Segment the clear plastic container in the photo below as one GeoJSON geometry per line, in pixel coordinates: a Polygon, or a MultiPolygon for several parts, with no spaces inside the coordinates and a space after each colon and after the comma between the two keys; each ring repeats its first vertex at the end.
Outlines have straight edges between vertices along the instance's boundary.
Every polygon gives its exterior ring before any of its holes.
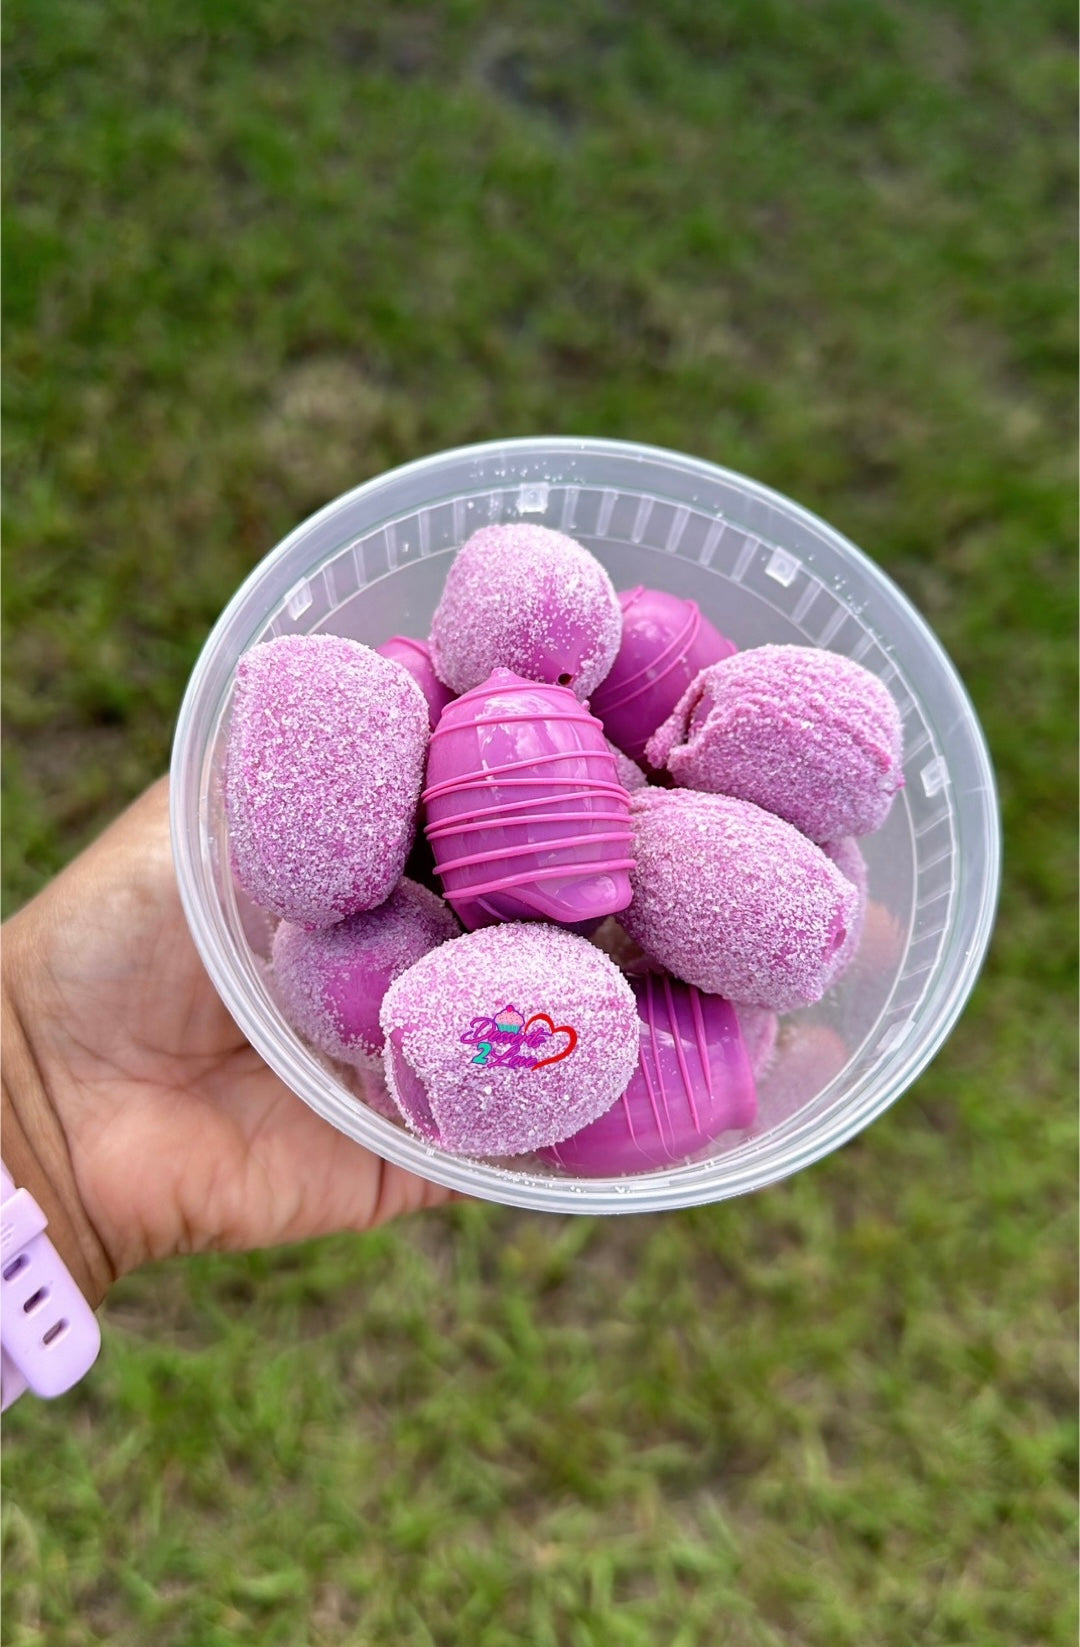
{"type": "Polygon", "coordinates": [[[226,608],[199,658],[182,705],[172,761],[172,830],[179,886],[195,942],[228,1009],[266,1062],[324,1119],[382,1156],[454,1189],[502,1203],[555,1212],[619,1213],[690,1206],[756,1190],[821,1158],[864,1128],[912,1083],[949,1034],[973,986],[989,941],[997,898],[1001,837],[992,769],[981,730],[963,686],[934,634],[892,582],[842,535],[788,499],[742,476],[671,451],[612,441],[537,438],[485,444],[436,455],[377,478],[336,500],[295,530],[257,567],[226,608]],[[265,968],[269,920],[249,904],[231,876],[221,778],[235,664],[251,645],[283,634],[330,632],[375,645],[397,632],[426,636],[452,554],[480,524],[520,518],[572,533],[602,560],[619,589],[641,583],[688,596],[742,648],[775,641],[823,646],[855,658],[886,682],[904,715],[906,783],[881,831],[861,842],[868,865],[870,904],[859,957],[841,983],[817,1007],[783,1018],[775,1060],[759,1085],[759,1116],[753,1131],[722,1135],[707,1157],[675,1168],[627,1177],[576,1181],[528,1160],[494,1163],[459,1157],[422,1142],[362,1099],[347,1072],[317,1056],[292,1032],[275,1005],[265,968]]]}

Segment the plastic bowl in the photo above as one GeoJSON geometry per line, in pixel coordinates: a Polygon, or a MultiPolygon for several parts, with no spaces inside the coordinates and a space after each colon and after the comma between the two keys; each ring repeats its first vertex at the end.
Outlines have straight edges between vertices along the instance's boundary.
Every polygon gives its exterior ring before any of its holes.
{"type": "Polygon", "coordinates": [[[406,465],[342,496],[296,529],[256,568],[225,609],[197,662],[180,713],[172,764],[172,832],[179,886],[192,933],[213,982],[251,1044],[302,1100],[334,1126],[387,1159],[459,1191],[506,1204],[555,1212],[608,1213],[657,1210],[704,1203],[758,1189],[822,1158],[868,1125],[912,1083],[951,1031],[974,984],[990,938],[999,884],[1000,830],[992,769],[980,727],[961,682],[934,634],[892,582],[842,535],[788,499],[733,472],[666,450],[612,441],[553,438],[505,441],[458,449],[406,465]],[[235,665],[249,646],[282,634],[331,632],[376,645],[397,633],[426,636],[452,554],[478,525],[523,517],[571,533],[598,555],[621,590],[640,583],[688,596],[742,648],[773,641],[823,646],[853,657],[886,681],[904,716],[906,783],[883,829],[863,842],[871,900],[859,955],[844,980],[816,1007],[783,1019],[776,1055],[759,1085],[759,1115],[752,1131],[722,1135],[707,1156],[676,1168],[617,1178],[575,1180],[530,1159],[495,1163],[456,1156],[419,1140],[362,1100],[348,1073],[310,1051],[276,1008],[265,963],[269,925],[233,883],[221,777],[235,665]]]}

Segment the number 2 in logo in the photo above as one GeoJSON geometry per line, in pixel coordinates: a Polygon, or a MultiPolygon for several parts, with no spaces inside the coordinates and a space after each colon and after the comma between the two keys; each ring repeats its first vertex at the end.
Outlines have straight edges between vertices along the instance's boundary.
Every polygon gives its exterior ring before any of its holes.
{"type": "Polygon", "coordinates": [[[471,1060],[472,1064],[485,1065],[492,1049],[492,1043],[488,1041],[482,1041],[478,1043],[479,1050],[478,1055],[471,1060]]]}

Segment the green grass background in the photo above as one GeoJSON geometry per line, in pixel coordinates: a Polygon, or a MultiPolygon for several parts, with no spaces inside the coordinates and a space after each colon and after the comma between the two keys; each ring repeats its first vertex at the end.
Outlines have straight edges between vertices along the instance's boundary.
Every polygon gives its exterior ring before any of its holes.
{"type": "Polygon", "coordinates": [[[388,1232],[265,1255],[185,1261],[127,1279],[108,1305],[100,1367],[58,1410],[22,1402],[5,1423],[3,1641],[15,1644],[620,1647],[1070,1644],[1075,1640],[1074,1552],[1074,573],[1073,8],[1055,0],[476,0],[360,6],[340,0],[9,0],[6,9],[5,898],[14,909],[164,766],[183,685],[210,624],[241,577],[299,518],[345,487],[412,456],[495,435],[580,431],[668,444],[741,469],[802,500],[867,547],[933,622],[969,685],[998,763],[1007,840],[1002,916],[985,974],[953,1040],[912,1092],[865,1136],[798,1179],[739,1202],[658,1218],[573,1222],[467,1205],[388,1232]]]}

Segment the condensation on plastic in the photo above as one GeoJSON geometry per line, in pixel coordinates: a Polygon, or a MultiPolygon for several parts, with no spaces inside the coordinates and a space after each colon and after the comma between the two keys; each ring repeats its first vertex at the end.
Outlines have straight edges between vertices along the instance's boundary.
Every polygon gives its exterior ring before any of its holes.
{"type": "Polygon", "coordinates": [[[616,1213],[692,1206],[755,1190],[817,1161],[867,1126],[915,1080],[950,1033],[976,980],[993,926],[999,881],[1000,828],[992,768],[972,704],[938,640],[901,592],[865,555],[821,520],[782,496],[733,472],[666,450],[611,441],[552,438],[490,443],[440,454],[385,474],[336,500],[296,529],[257,567],[228,605],[198,659],[182,706],[172,760],[171,825],[180,892],[195,941],[223,1001],[255,1048],[295,1092],[329,1123],[386,1158],[444,1185],[496,1202],[554,1212],[616,1213]],[[904,717],[906,782],[883,829],[862,843],[869,873],[869,907],[860,953],[848,974],[816,1007],[785,1018],[775,1056],[759,1084],[759,1115],[752,1131],[724,1134],[705,1157],[680,1167],[627,1177],[575,1181],[532,1161],[491,1163],[457,1157],[419,1140],[366,1104],[290,1030],[274,1004],[263,964],[262,921],[232,882],[221,780],[235,663],[246,648],[277,635],[320,632],[342,634],[375,646],[395,632],[426,636],[453,551],[480,525],[524,517],[570,533],[596,553],[621,590],[640,583],[694,598],[715,625],[744,648],[768,642],[821,645],[855,658],[888,685],[904,717]]]}

